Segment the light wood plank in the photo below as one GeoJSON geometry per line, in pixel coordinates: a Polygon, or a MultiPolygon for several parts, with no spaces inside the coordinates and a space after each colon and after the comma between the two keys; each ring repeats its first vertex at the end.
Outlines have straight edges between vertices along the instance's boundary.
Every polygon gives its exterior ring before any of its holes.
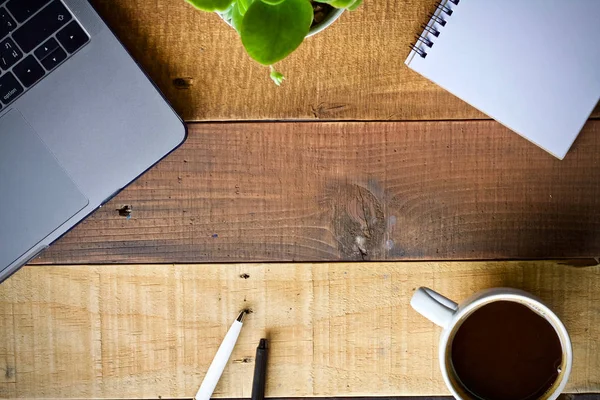
{"type": "Polygon", "coordinates": [[[303,123],[193,124],[186,144],[57,243],[36,262],[61,264],[268,261],[521,259],[528,258],[598,257],[600,253],[600,121],[591,121],[565,160],[561,162],[493,121],[459,122],[303,123]],[[119,215],[117,210],[127,204],[134,209],[129,220],[119,215]]]}
{"type": "Polygon", "coordinates": [[[15,347],[14,316],[14,312],[13,305],[9,303],[0,301],[0,389],[0,398],[9,398],[16,397],[16,386],[15,355],[14,351],[15,347]]]}
{"type": "Polygon", "coordinates": [[[500,286],[520,287],[543,298],[563,320],[573,338],[574,368],[568,392],[600,392],[600,350],[596,339],[600,336],[600,267],[572,268],[553,262],[481,262],[477,263],[400,263],[217,265],[151,265],[26,267],[0,286],[0,320],[4,321],[0,334],[0,343],[15,341],[14,381],[0,380],[0,393],[32,398],[148,398],[189,397],[195,393],[219,343],[237,312],[245,307],[252,309],[232,358],[217,389],[215,397],[246,398],[250,396],[253,363],[240,361],[252,358],[259,338],[267,336],[272,340],[267,395],[277,397],[447,394],[437,364],[437,343],[440,329],[411,310],[408,301],[417,286],[428,285],[458,301],[481,289],[500,286]]]}
{"type": "Polygon", "coordinates": [[[245,53],[239,37],[215,15],[196,11],[182,0],[93,0],[92,2],[133,55],[148,72],[185,120],[259,120],[268,119],[423,120],[485,118],[482,114],[407,68],[403,64],[415,35],[423,30],[418,27],[428,20],[427,14],[435,8],[435,0],[409,0],[367,1],[359,10],[345,15],[325,32],[307,40],[294,54],[277,67],[289,78],[279,89],[268,78],[268,69],[252,61],[245,53]]]}

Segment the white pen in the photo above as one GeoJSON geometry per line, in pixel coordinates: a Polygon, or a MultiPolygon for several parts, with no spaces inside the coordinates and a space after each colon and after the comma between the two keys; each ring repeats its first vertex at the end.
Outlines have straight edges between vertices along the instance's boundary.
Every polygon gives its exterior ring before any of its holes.
{"type": "Polygon", "coordinates": [[[248,312],[244,309],[239,315],[233,323],[223,340],[210,366],[198,391],[195,397],[195,400],[210,400],[216,386],[226,366],[231,355],[242,328],[244,316],[248,312]]]}

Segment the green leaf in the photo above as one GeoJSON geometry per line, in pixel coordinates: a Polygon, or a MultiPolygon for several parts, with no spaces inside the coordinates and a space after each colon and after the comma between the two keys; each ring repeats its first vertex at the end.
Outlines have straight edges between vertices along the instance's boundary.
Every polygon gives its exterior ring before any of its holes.
{"type": "Polygon", "coordinates": [[[355,10],[361,3],[362,5],[363,0],[314,0],[320,3],[323,3],[328,4],[335,8],[340,9],[347,9],[351,11],[355,10]]]}
{"type": "Polygon", "coordinates": [[[347,8],[349,11],[353,11],[357,9],[363,2],[363,0],[355,0],[354,3],[347,7],[347,8]]]}
{"type": "Polygon", "coordinates": [[[274,5],[276,5],[281,3],[286,0],[261,0],[267,4],[274,5]]]}
{"type": "Polygon", "coordinates": [[[239,10],[242,16],[246,13],[250,5],[252,4],[253,0],[237,0],[236,2],[237,6],[238,4],[239,10]]]}
{"type": "Polygon", "coordinates": [[[276,5],[268,4],[261,0],[255,0],[248,9],[243,19],[240,32],[243,45],[250,56],[259,63],[269,66],[285,58],[300,45],[309,31],[313,18],[313,9],[309,0],[284,0],[276,5]]]}
{"type": "Polygon", "coordinates": [[[273,66],[270,66],[270,76],[271,78],[277,86],[280,86],[286,78],[285,77],[283,74],[275,70],[273,66]]]}
{"type": "Polygon", "coordinates": [[[231,23],[234,29],[239,33],[243,19],[243,14],[240,9],[240,2],[235,2],[232,8],[231,17],[231,23]]]}
{"type": "Polygon", "coordinates": [[[244,16],[247,11],[248,7],[252,4],[253,0],[235,0],[231,7],[230,18],[231,24],[236,30],[239,34],[244,16]]]}
{"type": "Polygon", "coordinates": [[[195,7],[201,10],[210,12],[217,11],[226,11],[232,4],[234,0],[185,0],[191,4],[195,7]]]}

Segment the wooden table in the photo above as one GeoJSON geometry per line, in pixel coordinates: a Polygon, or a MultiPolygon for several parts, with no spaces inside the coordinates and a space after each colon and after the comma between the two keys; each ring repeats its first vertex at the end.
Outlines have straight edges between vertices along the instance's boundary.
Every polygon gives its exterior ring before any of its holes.
{"type": "Polygon", "coordinates": [[[308,40],[279,67],[289,78],[279,89],[269,80],[268,71],[247,57],[237,35],[215,15],[197,12],[181,0],[94,0],[99,11],[185,119],[191,122],[189,140],[185,145],[45,253],[38,263],[130,263],[369,260],[441,260],[591,257],[600,256],[600,121],[591,119],[564,161],[559,161],[402,65],[409,45],[434,5],[434,0],[368,1],[358,11],[346,14],[324,33],[308,40]],[[119,215],[118,209],[128,205],[134,210],[129,220],[119,215]]]}
{"type": "Polygon", "coordinates": [[[251,309],[235,351],[214,396],[221,398],[250,398],[256,345],[261,337],[270,337],[271,349],[267,390],[268,397],[432,395],[448,393],[439,371],[437,353],[440,329],[411,309],[408,304],[415,287],[429,285],[459,302],[479,289],[502,286],[522,288],[544,299],[564,321],[573,341],[574,367],[567,391],[579,393],[600,392],[600,267],[577,268],[554,262],[422,263],[229,264],[197,265],[41,266],[24,268],[0,287],[0,364],[0,397],[87,398],[192,398],[222,339],[239,309],[251,309]]]}
{"type": "Polygon", "coordinates": [[[307,41],[278,67],[289,78],[280,89],[271,84],[267,70],[247,58],[235,32],[213,15],[196,12],[181,0],[93,0],[94,5],[184,118],[191,123],[188,142],[57,243],[34,263],[54,266],[28,266],[0,287],[0,385],[0,397],[135,398],[192,397],[233,314],[249,304],[255,309],[216,397],[249,397],[253,349],[261,335],[273,335],[275,362],[267,393],[271,396],[446,395],[437,366],[435,344],[440,331],[407,307],[415,286],[429,285],[459,300],[479,289],[501,285],[520,287],[539,295],[563,317],[574,339],[576,361],[569,392],[600,392],[599,314],[600,267],[574,268],[596,264],[600,251],[600,108],[596,110],[564,161],[559,161],[403,66],[408,46],[434,6],[435,0],[368,1],[358,11],[346,14],[327,31],[307,41]],[[570,258],[559,262],[471,262],[475,260],[541,259],[570,258]],[[409,263],[330,264],[334,261],[413,261],[409,263]],[[293,261],[305,264],[214,264],[293,261]],[[132,211],[128,218],[120,215],[127,205],[132,211]],[[457,264],[431,261],[463,260],[457,264]]]}

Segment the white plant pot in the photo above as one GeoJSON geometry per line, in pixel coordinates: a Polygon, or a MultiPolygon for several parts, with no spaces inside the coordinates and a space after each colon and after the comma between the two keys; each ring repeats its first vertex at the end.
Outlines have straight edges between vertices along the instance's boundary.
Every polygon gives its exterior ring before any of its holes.
{"type": "Polygon", "coordinates": [[[328,27],[340,17],[345,10],[343,9],[333,9],[325,19],[316,25],[312,26],[309,32],[306,37],[310,37],[322,31],[328,27]]]}

